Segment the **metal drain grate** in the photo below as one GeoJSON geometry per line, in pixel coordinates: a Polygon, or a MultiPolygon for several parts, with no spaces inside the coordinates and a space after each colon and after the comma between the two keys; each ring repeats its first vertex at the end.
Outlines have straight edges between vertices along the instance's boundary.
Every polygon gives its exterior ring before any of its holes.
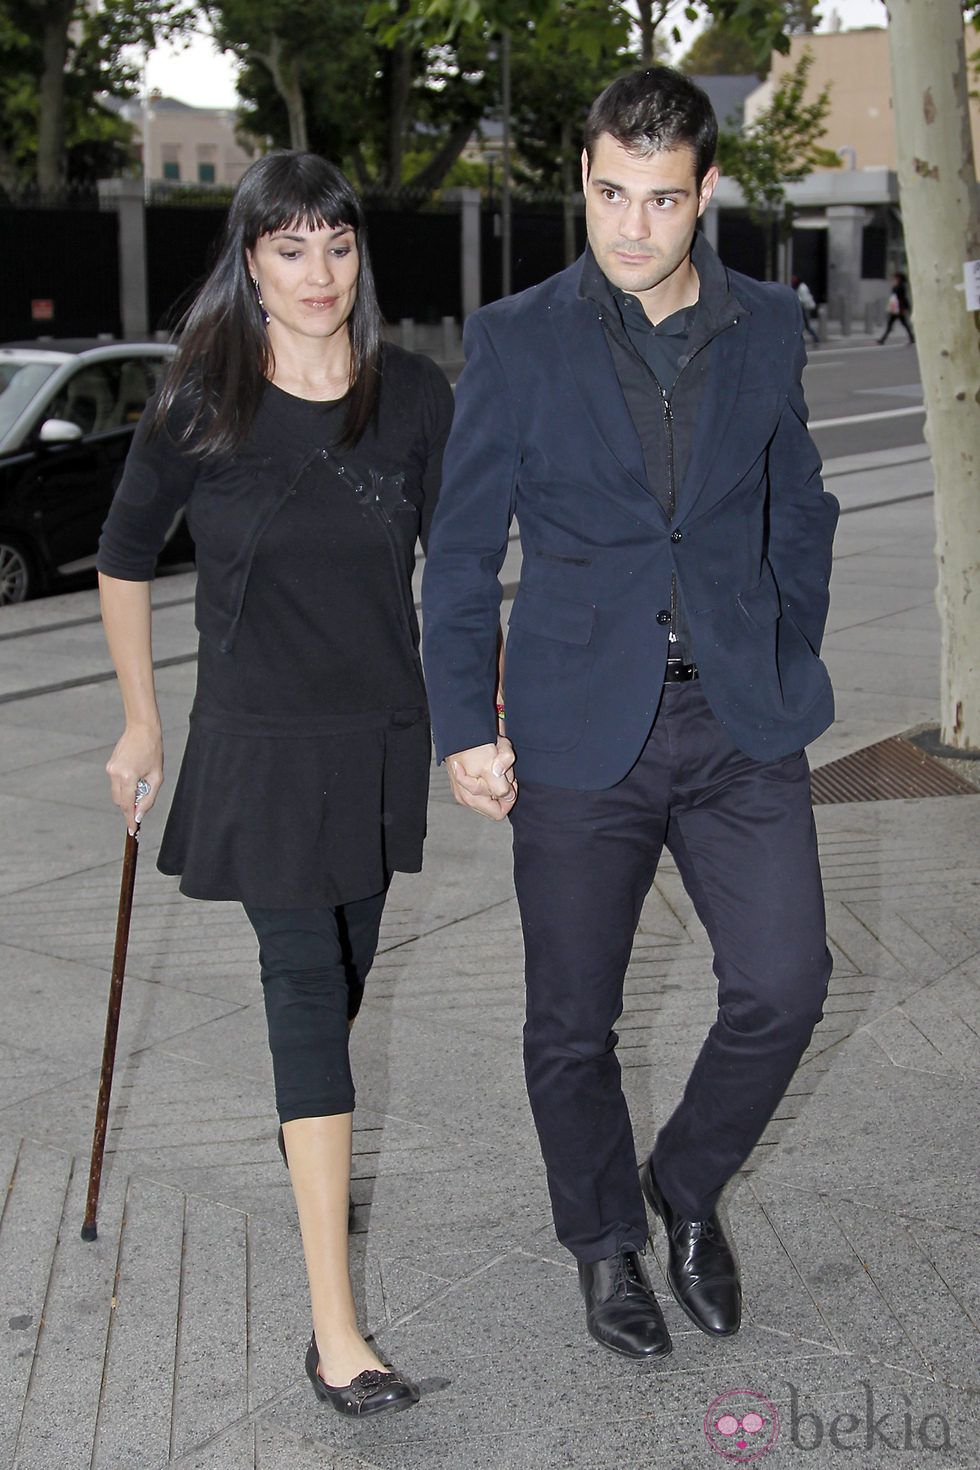
{"type": "Polygon", "coordinates": [[[810,773],[813,805],[908,798],[922,798],[967,794],[978,795],[978,787],[957,774],[910,742],[900,737],[893,737],[876,743],[822,766],[810,773]]]}

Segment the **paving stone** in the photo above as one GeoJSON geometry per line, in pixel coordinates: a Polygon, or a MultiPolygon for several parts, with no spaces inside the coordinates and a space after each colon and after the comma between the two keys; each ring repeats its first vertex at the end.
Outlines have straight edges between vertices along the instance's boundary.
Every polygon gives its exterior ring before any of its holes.
{"type": "Polygon", "coordinates": [[[44,1307],[44,1317],[20,1430],[16,1462],[17,1470],[89,1470],[95,1439],[108,1337],[113,1313],[120,1238],[127,1183],[120,1175],[103,1179],[96,1217],[98,1234],[95,1241],[82,1241],[79,1234],[85,1217],[88,1186],[88,1160],[77,1160],[68,1190],[44,1307]]]}
{"type": "Polygon", "coordinates": [[[3,1333],[3,1352],[0,1358],[0,1401],[13,1409],[0,1417],[0,1463],[11,1463],[19,1435],[21,1414],[32,1373],[71,1168],[71,1158],[23,1139],[15,1152],[8,1146],[5,1151],[7,1183],[0,1221],[0,1258],[4,1262],[0,1282],[0,1329],[3,1333]]]}
{"type": "Polygon", "coordinates": [[[108,1470],[115,1466],[164,1465],[171,1459],[173,1406],[172,1401],[179,1314],[185,1204],[183,1194],[140,1179],[130,1179],[120,1240],[118,1268],[106,1349],[105,1370],[93,1456],[93,1470],[108,1470]],[[166,1392],[147,1392],[147,1385],[166,1385],[166,1392]]]}

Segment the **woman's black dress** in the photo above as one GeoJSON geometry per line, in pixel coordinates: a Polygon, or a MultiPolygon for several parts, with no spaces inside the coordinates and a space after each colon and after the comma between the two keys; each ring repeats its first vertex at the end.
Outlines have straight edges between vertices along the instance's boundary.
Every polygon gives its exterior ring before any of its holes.
{"type": "Polygon", "coordinates": [[[394,871],[417,871],[421,865],[430,754],[430,740],[411,584],[417,538],[426,534],[433,510],[453,403],[446,379],[430,361],[388,347],[377,419],[353,450],[338,448],[345,406],[298,400],[268,383],[248,444],[248,473],[210,465],[178,448],[168,435],[138,436],[104,532],[98,566],[110,575],[143,581],[148,555],[155,560],[160,528],[177,503],[184,504],[198,554],[198,680],[188,740],[158,860],[161,871],[181,874],[181,890],[191,897],[241,901],[257,907],[329,907],[380,892],[394,871]],[[228,626],[220,627],[207,610],[217,605],[230,609],[228,626]]]}

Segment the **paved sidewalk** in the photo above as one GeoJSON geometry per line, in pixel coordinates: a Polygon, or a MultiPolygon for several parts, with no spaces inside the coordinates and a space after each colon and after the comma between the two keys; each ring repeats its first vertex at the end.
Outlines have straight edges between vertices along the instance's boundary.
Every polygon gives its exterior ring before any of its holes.
{"type": "MultiPolygon", "coordinates": [[[[695,1470],[758,1456],[770,1434],[706,1438],[706,1411],[775,1404],[782,1426],[765,1467],[980,1467],[980,1301],[976,1188],[980,1106],[980,795],[818,807],[835,971],[827,1014],[773,1124],[726,1199],[745,1278],[746,1322],[736,1339],[716,1343],[699,1334],[662,1291],[676,1350],[666,1362],[639,1366],[605,1352],[587,1337],[572,1261],[556,1244],[521,1072],[521,945],[505,831],[456,809],[435,772],[425,873],[396,882],[354,1047],[357,1081],[354,1267],[362,1313],[387,1353],[422,1383],[420,1408],[385,1421],[352,1426],[316,1403],[302,1370],[309,1310],[289,1184],[276,1152],[272,1086],[251,931],[235,906],[191,903],[153,868],[161,823],[155,812],[143,834],[97,1242],[80,1242],[124,832],[108,801],[103,766],[120,721],[92,592],[0,611],[0,808],[5,858],[0,877],[0,1174],[10,1183],[0,1218],[0,1470],[475,1470],[695,1470]]],[[[826,653],[838,688],[839,720],[811,753],[816,764],[937,718],[938,679],[930,468],[923,448],[829,463],[828,482],[843,502],[826,653]]],[[[674,872],[666,863],[641,917],[622,1022],[620,1053],[641,1151],[674,1103],[713,1012],[709,948],[674,872]]],[[[191,573],[156,583],[155,651],[172,778],[194,683],[191,573]]]]}

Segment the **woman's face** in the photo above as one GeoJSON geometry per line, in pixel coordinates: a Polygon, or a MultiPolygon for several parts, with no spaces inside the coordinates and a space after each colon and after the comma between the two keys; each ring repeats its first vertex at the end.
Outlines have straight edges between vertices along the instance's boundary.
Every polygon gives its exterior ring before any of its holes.
{"type": "Polygon", "coordinates": [[[356,300],[359,265],[354,229],[346,226],[311,228],[296,222],[272,234],[260,236],[253,251],[246,251],[246,261],[252,277],[257,280],[272,340],[280,333],[325,340],[344,330],[356,300]]]}

